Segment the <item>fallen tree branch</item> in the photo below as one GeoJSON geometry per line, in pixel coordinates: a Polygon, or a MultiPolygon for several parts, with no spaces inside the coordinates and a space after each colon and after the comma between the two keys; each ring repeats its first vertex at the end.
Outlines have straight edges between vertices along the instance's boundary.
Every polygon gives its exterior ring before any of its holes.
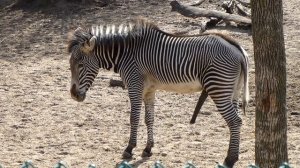
{"type": "Polygon", "coordinates": [[[236,4],[236,7],[238,11],[238,13],[242,15],[247,17],[251,17],[251,13],[250,13],[246,11],[245,10],[243,6],[239,4],[236,4]]]}
{"type": "Polygon", "coordinates": [[[185,5],[181,4],[175,0],[170,3],[172,10],[170,11],[175,11],[187,17],[195,18],[200,17],[208,17],[208,18],[212,17],[222,19],[225,21],[233,21],[237,23],[240,23],[251,24],[251,19],[241,16],[233,14],[229,14],[224,12],[222,12],[215,10],[209,10],[201,8],[193,7],[194,6],[185,5]]]}
{"type": "Polygon", "coordinates": [[[199,6],[207,0],[200,0],[200,1],[194,4],[191,4],[191,6],[199,6]]]}
{"type": "Polygon", "coordinates": [[[226,12],[226,13],[233,14],[234,12],[234,10],[235,2],[231,0],[232,1],[224,1],[221,6],[226,12]]]}
{"type": "Polygon", "coordinates": [[[238,2],[242,5],[246,7],[251,8],[251,3],[249,2],[245,2],[241,0],[235,0],[238,2]]]}

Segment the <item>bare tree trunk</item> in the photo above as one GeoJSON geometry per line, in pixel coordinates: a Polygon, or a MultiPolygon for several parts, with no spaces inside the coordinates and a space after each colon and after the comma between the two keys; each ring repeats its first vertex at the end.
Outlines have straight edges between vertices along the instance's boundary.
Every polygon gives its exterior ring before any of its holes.
{"type": "Polygon", "coordinates": [[[288,162],[287,143],[287,127],[286,104],[286,62],[283,31],[283,21],[282,0],[251,0],[252,14],[252,24],[254,48],[255,74],[256,94],[256,120],[255,124],[256,128],[255,133],[255,161],[257,166],[264,168],[272,168],[279,167],[282,162],[288,162]]]}

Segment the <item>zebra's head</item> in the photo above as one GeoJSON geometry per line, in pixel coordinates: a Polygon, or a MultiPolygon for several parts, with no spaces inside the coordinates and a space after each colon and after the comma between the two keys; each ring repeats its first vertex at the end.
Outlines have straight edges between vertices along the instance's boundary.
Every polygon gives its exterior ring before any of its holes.
{"type": "Polygon", "coordinates": [[[96,43],[96,37],[92,35],[89,31],[85,31],[81,28],[77,28],[74,33],[70,33],[68,44],[68,51],[71,55],[70,59],[71,81],[71,87],[70,92],[73,99],[80,102],[84,101],[85,97],[86,97],[86,93],[92,84],[99,71],[99,64],[97,61],[93,51],[96,43]]]}

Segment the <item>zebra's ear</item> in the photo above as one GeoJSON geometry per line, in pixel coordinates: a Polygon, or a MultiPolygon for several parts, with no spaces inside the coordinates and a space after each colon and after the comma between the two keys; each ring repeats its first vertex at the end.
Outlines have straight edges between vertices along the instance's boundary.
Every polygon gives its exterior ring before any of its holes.
{"type": "Polygon", "coordinates": [[[84,30],[80,27],[79,27],[74,31],[77,32],[84,30]]]}
{"type": "Polygon", "coordinates": [[[87,54],[88,54],[94,49],[96,42],[96,36],[93,36],[90,40],[85,42],[82,47],[82,51],[86,53],[87,54]]]}

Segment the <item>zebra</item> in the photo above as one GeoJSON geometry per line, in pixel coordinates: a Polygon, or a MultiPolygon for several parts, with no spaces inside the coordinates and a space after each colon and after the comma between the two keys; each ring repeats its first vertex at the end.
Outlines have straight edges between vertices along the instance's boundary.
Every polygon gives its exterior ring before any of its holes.
{"type": "MultiPolygon", "coordinates": [[[[144,101],[145,107],[145,122],[147,129],[147,144],[142,153],[142,157],[150,157],[152,154],[151,150],[154,145],[153,133],[154,115],[154,102],[156,90],[163,90],[181,93],[191,93],[203,90],[204,95],[198,108],[199,110],[207,96],[211,97],[220,113],[228,125],[230,132],[230,139],[228,151],[224,163],[227,167],[232,167],[238,161],[239,153],[241,119],[238,113],[237,102],[239,98],[240,92],[243,86],[243,109],[244,113],[249,98],[248,77],[248,57],[246,51],[233,39],[225,35],[216,33],[195,35],[177,35],[165,32],[157,27],[154,23],[144,19],[137,19],[132,22],[118,25],[107,25],[93,26],[88,29],[78,28],[69,34],[67,50],[70,55],[71,85],[70,89],[71,97],[75,100],[80,102],[85,100],[86,93],[91,86],[100,68],[112,71],[119,74],[122,80],[128,89],[128,94],[130,101],[131,108],[130,117],[130,135],[128,144],[123,153],[123,158],[131,158],[133,149],[137,146],[137,132],[142,104],[144,101]]],[[[192,118],[197,116],[197,107],[192,118]]]]}

